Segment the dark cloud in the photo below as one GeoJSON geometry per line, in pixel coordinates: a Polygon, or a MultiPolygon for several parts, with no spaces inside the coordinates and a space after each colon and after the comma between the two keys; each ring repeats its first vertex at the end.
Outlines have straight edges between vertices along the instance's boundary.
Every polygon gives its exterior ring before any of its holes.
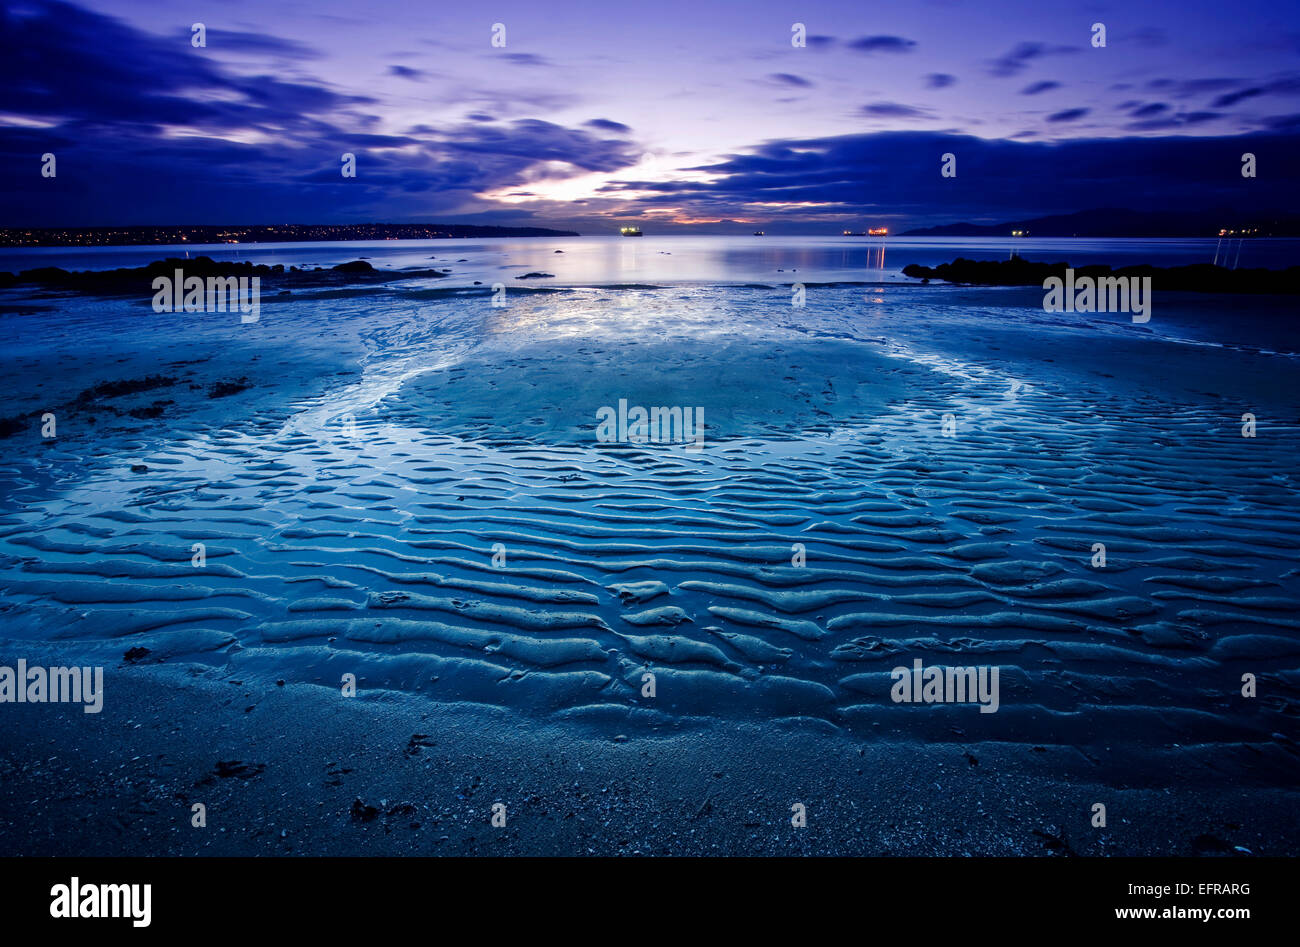
{"type": "Polygon", "coordinates": [[[934,89],[946,88],[954,85],[957,81],[956,77],[952,75],[943,73],[932,73],[925,76],[927,88],[934,89]]]}
{"type": "Polygon", "coordinates": [[[495,54],[513,64],[525,66],[550,66],[551,62],[544,57],[535,54],[527,53],[502,53],[495,54]]]}
{"type": "Polygon", "coordinates": [[[907,118],[924,117],[925,113],[921,110],[914,107],[892,102],[879,102],[866,105],[862,107],[862,113],[876,117],[886,117],[907,118]]]}
{"type": "Polygon", "coordinates": [[[1165,115],[1154,118],[1147,118],[1133,122],[1125,126],[1126,130],[1139,131],[1173,131],[1201,124],[1223,117],[1223,113],[1211,111],[1191,111],[1165,115]]]}
{"type": "Polygon", "coordinates": [[[605,131],[621,134],[629,134],[632,130],[629,126],[618,122],[606,119],[593,119],[584,123],[585,126],[605,131]]]}
{"type": "Polygon", "coordinates": [[[988,70],[989,74],[998,77],[1008,77],[1016,75],[1026,69],[1032,61],[1049,56],[1075,53],[1079,51],[1077,47],[1063,46],[1055,46],[1040,42],[1021,42],[1006,54],[990,62],[988,70]]]}
{"type": "Polygon", "coordinates": [[[803,77],[789,73],[772,73],[767,78],[772,81],[786,86],[804,88],[810,87],[814,84],[803,77]]]}
{"type": "Polygon", "coordinates": [[[1259,96],[1264,94],[1266,90],[1261,87],[1251,87],[1222,95],[1215,99],[1211,105],[1215,108],[1224,108],[1229,107],[1247,99],[1259,96]]]}
{"type": "MultiPolygon", "coordinates": [[[[1246,82],[1242,80],[1226,79],[1195,80],[1174,84],[1181,96],[1185,98],[1217,92],[1223,92],[1210,104],[1214,108],[1228,108],[1244,101],[1266,95],[1276,95],[1289,96],[1300,95],[1300,75],[1288,73],[1260,82],[1246,82]],[[1225,88],[1233,90],[1224,92],[1225,88]]],[[[1155,82],[1169,82],[1172,80],[1155,80],[1155,82]]]]}
{"type": "Polygon", "coordinates": [[[885,52],[896,53],[904,53],[911,52],[917,45],[916,41],[897,36],[887,35],[875,35],[858,38],[847,43],[848,48],[857,51],[867,53],[885,52]]]}
{"type": "Polygon", "coordinates": [[[415,81],[422,81],[427,74],[422,70],[401,65],[391,65],[388,70],[389,74],[415,81]]]}
{"type": "Polygon", "coordinates": [[[1084,117],[1089,114],[1090,109],[1086,108],[1075,108],[1057,112],[1047,116],[1046,120],[1055,123],[1068,122],[1075,121],[1084,117]]]}
{"type": "Polygon", "coordinates": [[[640,159],[641,149],[624,140],[597,138],[587,132],[536,119],[524,119],[512,122],[507,126],[486,127],[481,125],[450,130],[433,149],[436,153],[445,153],[453,156],[469,154],[507,159],[502,166],[513,170],[521,170],[545,162],[559,162],[587,171],[613,171],[633,165],[640,159]]]}
{"type": "Polygon", "coordinates": [[[1151,103],[1134,108],[1131,114],[1137,118],[1145,118],[1157,115],[1168,110],[1169,106],[1164,103],[1151,103]]]}
{"type": "Polygon", "coordinates": [[[83,121],[96,125],[117,123],[126,128],[144,129],[175,125],[223,130],[255,128],[275,129],[282,135],[314,129],[315,116],[373,102],[371,97],[339,94],[321,84],[287,81],[271,76],[248,76],[231,73],[205,55],[205,50],[140,32],[109,17],[54,0],[36,0],[21,7],[0,8],[0,111],[60,122],[83,121]]]}
{"type": "Polygon", "coordinates": [[[1078,139],[1048,142],[992,140],[947,133],[894,131],[827,138],[772,141],[695,170],[706,172],[706,181],[638,181],[607,188],[612,196],[624,189],[650,192],[649,205],[690,206],[701,213],[743,216],[742,207],[753,202],[830,205],[797,209],[801,220],[818,215],[892,215],[926,223],[995,216],[1004,219],[1110,206],[1173,210],[1235,206],[1242,212],[1296,213],[1300,208],[1300,135],[1078,139]],[[1266,179],[1244,180],[1237,172],[1243,151],[1270,155],[1278,164],[1266,179]],[[939,173],[943,153],[957,155],[958,177],[944,180],[939,173]]]}
{"type": "MultiPolygon", "coordinates": [[[[482,191],[521,186],[563,171],[616,171],[636,164],[643,149],[626,138],[627,127],[604,118],[581,129],[532,118],[508,121],[509,109],[548,99],[545,90],[455,90],[462,103],[498,101],[505,107],[478,109],[456,126],[418,124],[403,134],[386,134],[369,97],[345,93],[300,74],[250,74],[246,62],[237,73],[200,48],[137,30],[119,20],[56,0],[25,0],[21,6],[0,7],[0,112],[54,124],[43,129],[0,127],[0,218],[11,224],[78,225],[164,221],[205,223],[317,219],[409,219],[464,205],[482,191]],[[31,156],[56,151],[60,175],[34,195],[29,183],[31,156]],[[347,151],[357,156],[357,178],[343,179],[340,158],[347,151]]],[[[292,48],[265,36],[259,48],[272,57],[292,48]]],[[[390,72],[410,77],[403,66],[390,72]]]]}
{"type": "MultiPolygon", "coordinates": [[[[303,60],[320,58],[320,52],[299,42],[266,34],[205,28],[206,47],[199,47],[203,51],[215,55],[232,54],[256,55],[303,60]]],[[[189,28],[177,32],[173,41],[189,45],[194,34],[189,28]]]]}
{"type": "Polygon", "coordinates": [[[1044,80],[1032,84],[1021,90],[1021,94],[1026,95],[1034,95],[1062,87],[1061,83],[1049,80],[1044,80]]]}

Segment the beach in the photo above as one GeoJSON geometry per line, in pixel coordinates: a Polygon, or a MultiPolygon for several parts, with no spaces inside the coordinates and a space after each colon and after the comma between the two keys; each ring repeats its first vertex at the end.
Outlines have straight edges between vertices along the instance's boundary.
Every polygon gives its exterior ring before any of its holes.
{"type": "Polygon", "coordinates": [[[1155,292],[1149,324],[1120,313],[1044,313],[1041,289],[928,285],[862,267],[796,246],[731,268],[650,239],[635,250],[601,244],[566,272],[574,248],[539,244],[524,257],[433,247],[448,276],[270,290],[253,324],[232,313],[154,313],[148,294],[105,296],[17,287],[0,293],[8,433],[0,479],[0,663],[104,666],[103,712],[37,703],[7,707],[0,849],[7,854],[1290,854],[1297,844],[1297,566],[1298,356],[1291,298],[1155,292]],[[998,668],[998,704],[894,699],[895,669],[923,666],[998,668]],[[596,436],[601,410],[641,407],[701,412],[703,436],[656,442],[596,436]],[[193,804],[207,806],[208,827],[191,826],[193,804]],[[658,279],[670,254],[681,280],[658,279]]]}

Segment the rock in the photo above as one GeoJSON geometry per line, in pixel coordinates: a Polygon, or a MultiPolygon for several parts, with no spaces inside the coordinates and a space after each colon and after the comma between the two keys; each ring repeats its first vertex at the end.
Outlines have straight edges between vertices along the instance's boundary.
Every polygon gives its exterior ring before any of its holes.
{"type": "MultiPolygon", "coordinates": [[[[1144,264],[1114,268],[1101,264],[1072,267],[1076,284],[1081,278],[1097,279],[1111,277],[1149,277],[1164,290],[1173,290],[1218,293],[1260,293],[1293,294],[1300,292],[1300,265],[1283,270],[1232,270],[1209,263],[1169,267],[1158,267],[1144,264]]],[[[910,263],[902,269],[905,276],[918,279],[937,279],[956,284],[1004,286],[1042,286],[1049,277],[1064,278],[1069,264],[1064,262],[1049,263],[1033,262],[1018,256],[1007,260],[976,261],[962,258],[932,268],[910,263]]]]}
{"type": "Polygon", "coordinates": [[[265,769],[265,764],[246,764],[237,760],[232,761],[218,761],[214,770],[215,775],[221,778],[227,778],[236,777],[242,779],[249,779],[262,773],[265,769]]]}
{"type": "Polygon", "coordinates": [[[379,810],[375,807],[364,804],[358,797],[351,805],[350,814],[353,821],[367,823],[372,821],[379,815],[379,810]]]}
{"type": "Polygon", "coordinates": [[[251,387],[245,376],[233,381],[220,381],[212,385],[208,392],[208,398],[213,399],[227,397],[241,392],[251,387]]]}

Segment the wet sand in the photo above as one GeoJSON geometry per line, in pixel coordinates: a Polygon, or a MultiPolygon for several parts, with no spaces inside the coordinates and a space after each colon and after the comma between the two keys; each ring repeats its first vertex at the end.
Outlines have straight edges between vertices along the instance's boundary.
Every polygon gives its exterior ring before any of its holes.
{"type": "Polygon", "coordinates": [[[662,725],[549,723],[478,705],[433,703],[392,692],[349,700],[306,685],[256,685],[198,664],[168,670],[128,667],[109,670],[106,688],[112,700],[91,724],[78,708],[25,705],[6,708],[26,740],[7,738],[0,773],[0,853],[7,855],[868,855],[1285,855],[1296,851],[1295,789],[1277,785],[1292,765],[1293,747],[1269,746],[1237,748],[1169,747],[1153,752],[965,742],[954,734],[932,743],[897,742],[796,723],[775,727],[742,722],[662,725]],[[1095,802],[1107,805],[1107,828],[1089,824],[1095,802]],[[793,803],[806,806],[807,827],[791,826],[793,803]],[[506,826],[491,825],[493,803],[505,804],[506,826]],[[206,806],[206,828],[192,826],[194,803],[206,806]]]}

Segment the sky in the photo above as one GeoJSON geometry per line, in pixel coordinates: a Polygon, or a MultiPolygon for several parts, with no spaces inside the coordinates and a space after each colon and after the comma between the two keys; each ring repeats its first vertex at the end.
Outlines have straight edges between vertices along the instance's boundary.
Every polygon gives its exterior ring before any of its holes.
{"type": "Polygon", "coordinates": [[[210,0],[0,0],[0,227],[266,223],[433,222],[552,226],[599,234],[633,222],[649,231],[823,233],[885,225],[894,230],[962,221],[986,223],[1104,207],[1159,211],[1225,209],[1244,214],[1300,214],[1300,5],[1292,0],[1094,2],[929,0],[908,2],[729,0],[486,2],[210,0]],[[1244,153],[1256,155],[1256,178],[1241,176],[1244,153]],[[355,155],[355,178],[342,175],[344,153],[355,155]],[[45,154],[55,155],[55,176],[42,177],[45,154]],[[954,155],[955,176],[942,176],[943,155],[954,155]],[[1094,45],[1095,24],[1105,25],[1105,46],[1094,45]],[[205,46],[194,46],[194,24],[203,24],[205,46]]]}

